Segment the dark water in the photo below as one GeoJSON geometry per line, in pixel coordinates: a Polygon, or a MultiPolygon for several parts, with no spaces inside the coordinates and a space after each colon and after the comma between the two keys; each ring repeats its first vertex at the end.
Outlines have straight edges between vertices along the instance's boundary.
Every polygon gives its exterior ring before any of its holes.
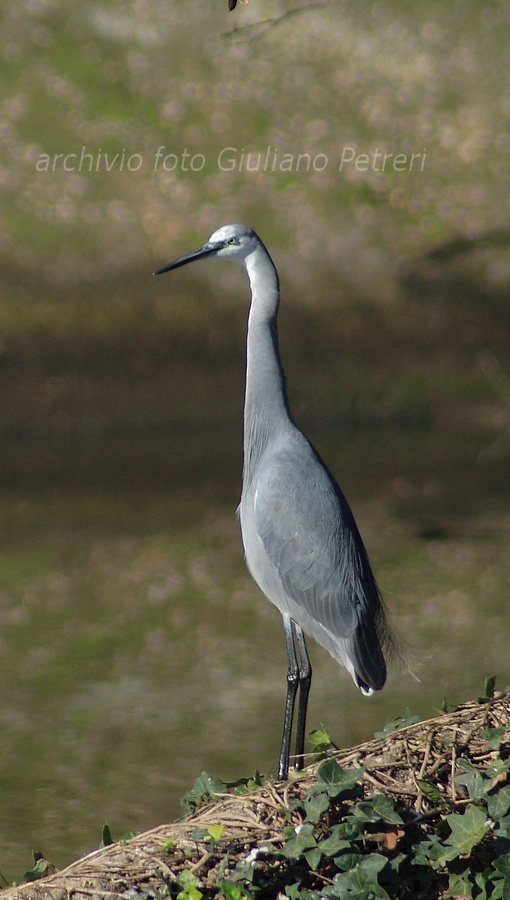
{"type": "MultiPolygon", "coordinates": [[[[181,435],[125,436],[107,440],[84,437],[4,441],[0,517],[0,730],[0,869],[9,880],[21,878],[35,847],[59,867],[98,845],[105,819],[115,834],[151,827],[180,815],[179,799],[203,770],[229,780],[260,770],[275,773],[285,689],[285,655],[278,612],[262,597],[245,571],[235,513],[239,490],[240,450],[238,433],[219,430],[181,435]]],[[[496,674],[500,689],[510,683],[508,590],[510,530],[508,459],[489,453],[494,435],[380,430],[347,434],[330,430],[312,436],[340,480],[354,510],[395,625],[414,653],[419,681],[393,670],[384,692],[367,700],[358,695],[349,677],[316,644],[310,644],[314,672],[309,719],[310,730],[323,723],[336,744],[346,746],[367,738],[407,708],[424,717],[436,714],[444,699],[452,705],[479,695],[486,675],[496,674]]]]}

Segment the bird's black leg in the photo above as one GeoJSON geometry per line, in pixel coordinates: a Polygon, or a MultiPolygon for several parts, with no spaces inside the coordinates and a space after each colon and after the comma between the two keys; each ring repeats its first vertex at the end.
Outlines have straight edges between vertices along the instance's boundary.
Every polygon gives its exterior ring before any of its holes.
{"type": "Polygon", "coordinates": [[[287,779],[288,773],[291,735],[296,694],[298,689],[300,676],[296,654],[291,619],[287,616],[283,614],[283,622],[286,647],[288,661],[287,682],[287,689],[285,713],[282,742],[279,760],[278,771],[278,779],[283,780],[287,779]]]}
{"type": "Polygon", "coordinates": [[[308,700],[312,677],[312,669],[307,650],[304,634],[300,626],[294,623],[295,631],[298,644],[300,658],[299,671],[299,696],[296,735],[296,746],[295,767],[296,771],[302,771],[304,760],[304,748],[306,719],[308,700]]]}

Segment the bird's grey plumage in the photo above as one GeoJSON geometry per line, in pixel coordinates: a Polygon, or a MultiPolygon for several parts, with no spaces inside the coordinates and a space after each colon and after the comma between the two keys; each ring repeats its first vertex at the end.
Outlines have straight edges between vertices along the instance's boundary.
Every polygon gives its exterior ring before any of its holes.
{"type": "Polygon", "coordinates": [[[311,671],[301,630],[314,637],[351,675],[356,685],[367,695],[382,688],[386,679],[385,651],[391,655],[396,646],[359,531],[345,497],[315,449],[294,423],[290,415],[278,344],[277,321],[279,298],[278,274],[263,241],[248,227],[230,224],[217,230],[203,247],[159,270],[157,274],[206,256],[236,260],[245,266],[253,293],[248,321],[244,432],[243,482],[239,514],[247,566],[258,586],[280,610],[284,620],[289,666],[287,707],[279,775],[286,778],[292,713],[298,682],[307,682],[298,714],[297,757],[301,767],[304,721],[311,671]],[[293,622],[301,655],[301,667],[296,662],[291,623],[293,622]]]}

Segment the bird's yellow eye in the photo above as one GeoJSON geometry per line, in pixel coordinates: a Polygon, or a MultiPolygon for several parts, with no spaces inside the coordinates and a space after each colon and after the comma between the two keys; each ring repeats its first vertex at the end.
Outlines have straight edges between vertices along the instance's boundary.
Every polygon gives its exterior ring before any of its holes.
{"type": "Polygon", "coordinates": [[[237,244],[237,239],[236,237],[232,237],[228,239],[227,243],[232,245],[237,244]]]}

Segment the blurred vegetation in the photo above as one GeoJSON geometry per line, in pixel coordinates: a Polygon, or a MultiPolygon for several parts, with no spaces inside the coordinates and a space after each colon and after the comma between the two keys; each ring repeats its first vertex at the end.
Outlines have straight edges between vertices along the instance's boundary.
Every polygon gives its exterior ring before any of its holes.
{"type": "Polygon", "coordinates": [[[282,342],[296,409],[305,415],[312,397],[321,398],[316,413],[325,419],[425,421],[442,406],[461,401],[500,402],[483,373],[480,353],[492,353],[497,365],[508,349],[509,221],[510,86],[507,57],[510,15],[505,3],[468,0],[453,3],[333,2],[286,16],[294,4],[259,0],[229,13],[223,3],[179,4],[145,0],[92,3],[35,0],[3,8],[1,57],[2,209],[0,327],[2,377],[0,415],[4,431],[155,425],[192,419],[239,420],[246,307],[242,273],[216,264],[155,281],[149,277],[155,266],[202,242],[221,222],[246,221],[259,231],[275,258],[283,285],[282,342]]]}
{"type": "Polygon", "coordinates": [[[507,54],[510,14],[506,3],[452,2],[334,2],[257,26],[294,8],[290,0],[257,0],[230,13],[222,3],[180,4],[144,0],[91,3],[34,0],[3,8],[0,62],[2,89],[2,234],[0,262],[3,272],[0,324],[6,353],[14,336],[34,334],[40,344],[79,341],[83,331],[118,342],[120,334],[172,329],[181,318],[204,332],[210,325],[203,295],[189,306],[186,293],[203,278],[215,303],[239,291],[236,274],[221,266],[160,285],[146,278],[155,264],[194,246],[224,221],[247,221],[260,232],[276,259],[287,295],[319,308],[360,300],[395,301],[404,293],[462,284],[462,300],[474,290],[482,303],[488,294],[506,297],[510,279],[509,243],[478,247],[477,236],[508,230],[510,127],[510,86],[507,54]],[[453,259],[427,260],[427,252],[459,236],[474,240],[474,252],[453,259]],[[394,171],[394,155],[423,154],[418,168],[394,171]],[[368,164],[340,163],[345,148],[367,156],[368,164]],[[323,171],[296,169],[299,154],[308,154],[323,171]],[[291,171],[279,171],[284,154],[291,156],[291,171]],[[381,172],[382,154],[394,154],[381,172]]]}

